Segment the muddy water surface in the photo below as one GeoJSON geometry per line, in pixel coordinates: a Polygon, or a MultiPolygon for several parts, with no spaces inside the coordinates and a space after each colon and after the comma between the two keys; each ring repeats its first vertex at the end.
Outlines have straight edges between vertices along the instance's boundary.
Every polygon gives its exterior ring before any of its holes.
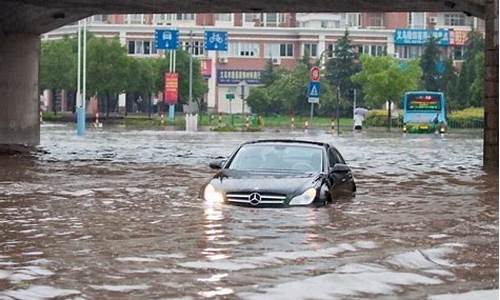
{"type": "Polygon", "coordinates": [[[42,130],[42,147],[46,152],[30,156],[0,157],[0,299],[271,299],[498,299],[498,179],[490,177],[481,170],[482,141],[480,132],[450,134],[443,137],[433,135],[403,136],[399,134],[367,133],[338,137],[323,133],[192,133],[108,129],[104,131],[89,131],[84,139],[76,137],[71,127],[46,125],[42,130]],[[213,173],[207,166],[207,162],[219,156],[228,156],[240,142],[257,138],[291,138],[333,142],[353,169],[358,188],[357,197],[319,208],[265,209],[207,205],[197,196],[201,186],[213,173]]]}

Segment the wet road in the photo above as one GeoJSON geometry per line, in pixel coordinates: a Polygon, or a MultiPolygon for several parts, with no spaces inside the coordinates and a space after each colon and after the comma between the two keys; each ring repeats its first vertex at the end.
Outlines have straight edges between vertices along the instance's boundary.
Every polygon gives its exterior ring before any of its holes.
{"type": "Polygon", "coordinates": [[[85,139],[78,138],[68,126],[43,126],[42,131],[42,148],[48,152],[29,157],[0,157],[0,299],[199,299],[210,298],[233,299],[436,299],[498,299],[498,179],[491,179],[481,171],[482,133],[408,136],[367,133],[337,137],[324,133],[200,133],[120,130],[89,131],[85,139]],[[333,141],[353,169],[359,192],[354,199],[319,208],[264,209],[206,205],[197,195],[202,184],[213,173],[206,165],[213,157],[228,155],[239,143],[249,139],[274,137],[333,141]]]}

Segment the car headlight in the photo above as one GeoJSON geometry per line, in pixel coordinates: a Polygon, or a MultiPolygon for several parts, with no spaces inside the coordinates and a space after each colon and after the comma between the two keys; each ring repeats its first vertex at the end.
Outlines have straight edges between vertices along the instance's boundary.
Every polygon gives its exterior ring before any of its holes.
{"type": "Polygon", "coordinates": [[[289,202],[289,205],[308,205],[312,203],[316,196],[316,189],[314,188],[309,188],[303,193],[302,194],[295,197],[289,202]]]}
{"type": "Polygon", "coordinates": [[[207,202],[212,203],[220,203],[224,202],[224,194],[218,191],[210,184],[209,184],[205,187],[204,194],[204,198],[207,202]]]}

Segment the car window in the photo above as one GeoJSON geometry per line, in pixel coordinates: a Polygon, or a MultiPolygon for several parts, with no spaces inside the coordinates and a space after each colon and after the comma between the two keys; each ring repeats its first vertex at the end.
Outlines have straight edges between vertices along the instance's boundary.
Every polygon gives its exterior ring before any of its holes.
{"type": "Polygon", "coordinates": [[[297,145],[269,144],[252,144],[245,145],[237,152],[229,166],[229,169],[246,170],[262,170],[306,172],[316,172],[323,171],[323,150],[319,147],[313,147],[297,145]]]}
{"type": "Polygon", "coordinates": [[[329,158],[330,167],[332,167],[337,163],[345,163],[343,159],[338,151],[332,148],[330,148],[328,152],[329,158]]]}
{"type": "Polygon", "coordinates": [[[329,149],[328,154],[330,167],[333,167],[337,161],[337,157],[334,153],[332,149],[329,149]]]}

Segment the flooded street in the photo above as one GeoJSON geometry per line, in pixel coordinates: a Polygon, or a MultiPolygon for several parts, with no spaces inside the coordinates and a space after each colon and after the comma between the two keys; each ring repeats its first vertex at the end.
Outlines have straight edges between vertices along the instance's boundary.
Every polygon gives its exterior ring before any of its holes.
{"type": "Polygon", "coordinates": [[[435,135],[409,135],[378,133],[346,134],[340,137],[322,132],[305,134],[301,131],[282,133],[190,133],[166,131],[136,131],[119,129],[89,130],[85,138],[78,138],[71,127],[47,125],[42,128],[41,152],[33,156],[0,157],[0,299],[279,299],[498,299],[498,179],[488,177],[482,170],[482,132],[452,133],[443,137],[435,135]],[[214,173],[206,164],[216,157],[229,155],[239,143],[256,138],[297,138],[333,142],[353,169],[358,191],[356,198],[319,208],[255,208],[207,205],[197,196],[203,184],[214,173]]]}

